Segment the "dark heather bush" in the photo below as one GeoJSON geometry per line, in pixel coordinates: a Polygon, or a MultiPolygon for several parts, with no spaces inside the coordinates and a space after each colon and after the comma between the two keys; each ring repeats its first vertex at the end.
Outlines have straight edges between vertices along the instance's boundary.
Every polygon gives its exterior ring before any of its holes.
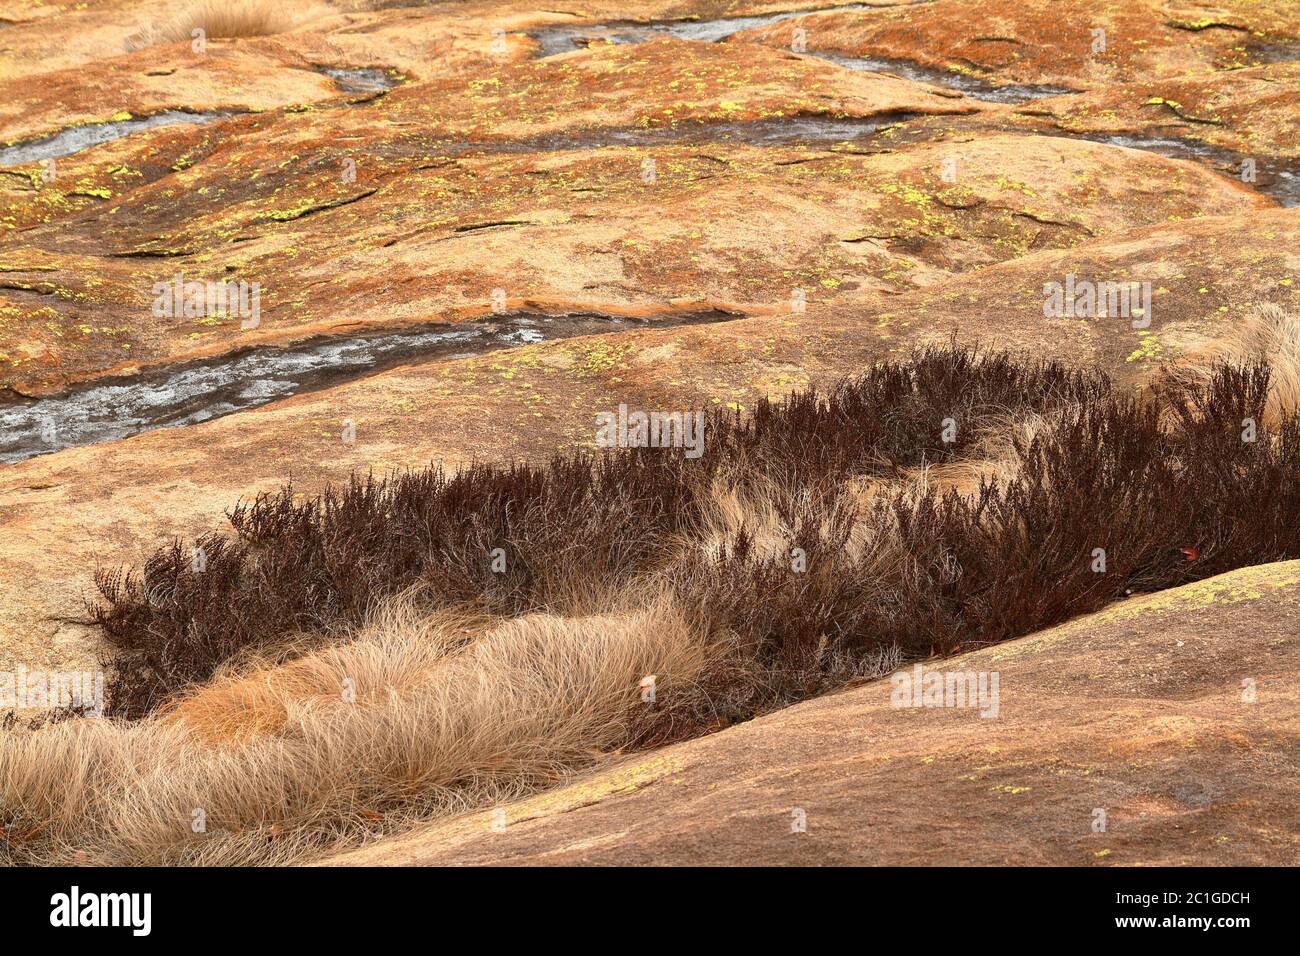
{"type": "Polygon", "coordinates": [[[785,564],[754,559],[742,540],[720,567],[686,569],[679,591],[704,604],[706,620],[725,623],[743,636],[743,661],[724,661],[695,700],[680,702],[689,712],[665,711],[642,728],[642,742],[660,743],[686,735],[707,719],[741,719],[823,689],[827,645],[856,654],[895,644],[910,656],[946,653],[1016,637],[1098,609],[1128,593],[1164,589],[1243,566],[1300,556],[1300,420],[1290,419],[1271,440],[1242,441],[1243,418],[1262,419],[1269,371],[1221,367],[1204,392],[1173,398],[1174,428],[1160,429],[1161,408],[1119,395],[1067,410],[1060,424],[1021,449],[1022,467],[1016,478],[1003,485],[984,483],[976,494],[899,494],[863,517],[886,532],[907,560],[903,571],[884,580],[807,538],[808,570],[792,575],[785,564]],[[1105,550],[1106,573],[1093,571],[1094,549],[1105,550]]]}
{"type": "Polygon", "coordinates": [[[1165,588],[1241,566],[1300,555],[1291,532],[1300,525],[1300,423],[1253,443],[1241,441],[1242,418],[1262,419],[1269,370],[1220,368],[1204,391],[1161,396],[1159,403],[1114,393],[1104,375],[955,348],[925,350],[836,385],[759,404],[750,416],[715,411],[706,418],[704,455],[694,460],[661,448],[563,454],[542,465],[473,465],[450,477],[437,468],[377,479],[355,477],[348,487],[296,501],[291,488],[238,505],[229,515],[235,535],[200,538],[207,569],[193,571],[190,550],[177,543],[156,553],[139,572],[101,571],[95,615],[117,653],[109,689],[109,712],[135,718],[245,651],[271,649],[300,632],[344,638],[379,600],[418,584],[437,605],[472,605],[503,616],[563,605],[575,580],[597,589],[647,583],[670,590],[734,648],[705,678],[698,693],[646,712],[639,740],[652,744],[697,733],[702,726],[742,719],[834,685],[848,662],[892,645],[915,657],[1003,640],[1097,609],[1127,593],[1165,588]],[[1017,450],[1021,469],[1009,482],[984,482],[975,493],[899,492],[859,506],[848,497],[846,478],[899,476],[908,468],[963,459],[986,428],[1029,413],[1054,414],[1057,423],[1017,450]],[[791,545],[807,553],[807,571],[794,574],[786,557],[760,554],[749,528],[727,543],[723,558],[679,546],[697,533],[715,479],[742,483],[762,478],[816,491],[784,509],[791,545]],[[864,523],[893,555],[847,556],[843,545],[864,523]],[[941,440],[946,417],[959,422],[956,442],[941,440]],[[1106,549],[1106,574],[1091,570],[1096,548],[1106,549]],[[492,572],[491,552],[505,553],[505,573],[492,572]]]}

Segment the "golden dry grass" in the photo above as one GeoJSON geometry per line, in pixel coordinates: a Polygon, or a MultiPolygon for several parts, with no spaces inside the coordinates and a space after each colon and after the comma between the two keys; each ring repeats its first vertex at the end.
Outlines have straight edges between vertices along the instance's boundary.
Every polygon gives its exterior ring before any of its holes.
{"type": "Polygon", "coordinates": [[[842,549],[844,558],[856,564],[867,557],[870,575],[886,578],[897,573],[903,556],[890,535],[888,525],[866,517],[881,500],[900,494],[920,495],[932,489],[942,493],[952,488],[965,496],[977,492],[981,482],[1007,483],[1016,477],[1021,465],[1020,451],[1037,437],[1049,433],[1070,409],[1061,409],[1049,415],[1030,413],[995,418],[982,427],[980,436],[961,459],[939,465],[927,465],[907,471],[902,478],[856,477],[847,482],[849,493],[830,508],[816,500],[816,489],[783,486],[771,480],[723,474],[710,486],[702,520],[687,539],[678,542],[679,553],[695,547],[714,563],[733,550],[742,531],[747,534],[754,553],[764,561],[788,561],[797,532],[784,515],[817,515],[817,534],[824,542],[831,537],[833,524],[847,517],[851,529],[842,549]]]}
{"type": "Polygon", "coordinates": [[[983,481],[1004,484],[1012,481],[1019,472],[1022,463],[1018,448],[1026,448],[1036,438],[1050,433],[1063,418],[1075,410],[1065,407],[1050,414],[1033,413],[1011,414],[990,420],[981,430],[979,437],[962,459],[948,463],[913,470],[907,477],[919,493],[931,488],[941,493],[951,489],[963,495],[974,494],[983,481]]]}
{"type": "Polygon", "coordinates": [[[868,554],[881,558],[881,571],[890,553],[888,538],[876,523],[858,519],[870,508],[876,496],[900,488],[899,483],[855,479],[849,483],[851,494],[829,508],[817,500],[817,491],[806,487],[788,487],[767,479],[742,482],[725,474],[711,484],[698,526],[678,544],[678,554],[697,548],[714,563],[733,551],[742,532],[748,535],[755,555],[765,561],[787,562],[797,532],[785,516],[817,515],[817,535],[824,541],[832,538],[832,525],[844,518],[851,522],[851,530],[843,548],[844,557],[855,562],[868,554]]]}
{"type": "Polygon", "coordinates": [[[1201,388],[1209,382],[1217,365],[1228,364],[1241,366],[1266,361],[1271,367],[1270,389],[1262,426],[1266,428],[1276,427],[1284,417],[1300,412],[1300,320],[1276,304],[1263,303],[1256,306],[1245,322],[1207,345],[1184,356],[1164,370],[1163,382],[1158,382],[1157,387],[1170,384],[1180,387],[1201,388]]]}
{"type": "Polygon", "coordinates": [[[706,643],[682,614],[662,603],[621,614],[570,618],[535,613],[483,629],[461,614],[423,615],[406,601],[393,604],[352,642],[285,665],[223,676],[157,716],[130,725],[94,719],[64,722],[8,741],[0,756],[0,810],[10,822],[11,853],[16,863],[90,862],[124,864],[291,862],[315,850],[357,838],[367,825],[491,803],[554,782],[622,744],[641,700],[641,680],[654,674],[659,688],[691,681],[706,662],[706,643]],[[206,833],[193,833],[195,810],[204,814],[206,833]]]}
{"type": "Polygon", "coordinates": [[[205,39],[228,39],[270,36],[291,31],[305,24],[337,12],[324,4],[317,2],[276,2],[272,0],[204,0],[191,6],[171,20],[157,22],[131,37],[130,47],[137,49],[158,44],[193,40],[196,30],[202,30],[205,39]]]}

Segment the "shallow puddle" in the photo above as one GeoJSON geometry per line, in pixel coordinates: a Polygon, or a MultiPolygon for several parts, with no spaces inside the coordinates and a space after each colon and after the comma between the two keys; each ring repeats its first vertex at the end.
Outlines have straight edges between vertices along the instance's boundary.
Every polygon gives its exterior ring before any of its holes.
{"type": "MultiPolygon", "coordinates": [[[[533,33],[541,46],[539,57],[543,58],[579,49],[591,42],[605,41],[620,44],[636,44],[667,36],[702,42],[717,42],[743,31],[810,14],[847,10],[885,10],[889,7],[873,7],[863,4],[850,4],[840,6],[747,17],[726,18],[704,21],[664,21],[648,23],[613,21],[592,24],[551,27],[533,33]]],[[[914,81],[950,88],[982,100],[1004,103],[1019,103],[1034,99],[1073,93],[1071,89],[1045,85],[996,85],[978,78],[927,67],[907,61],[868,57],[852,58],[809,49],[806,53],[854,70],[892,73],[914,81]]]]}
{"type": "Polygon", "coordinates": [[[1251,58],[1263,64],[1292,62],[1300,60],[1300,45],[1258,44],[1249,50],[1251,58]]]}
{"type": "Polygon", "coordinates": [[[737,17],[690,21],[682,20],[641,23],[630,21],[610,21],[549,27],[536,31],[531,35],[540,42],[539,57],[543,58],[580,49],[590,41],[603,41],[621,44],[636,44],[667,36],[702,42],[717,42],[739,32],[814,13],[848,10],[878,9],[865,4],[842,5],[757,16],[737,17]]]}
{"type": "MultiPolygon", "coordinates": [[[[210,111],[168,110],[150,116],[74,126],[51,135],[0,149],[0,166],[15,165],[60,158],[100,144],[124,137],[140,130],[180,124],[200,125],[234,115],[232,111],[210,111]]],[[[400,82],[399,78],[380,68],[349,68],[315,67],[317,71],[332,78],[339,90],[346,93],[366,93],[381,92],[392,88],[400,82]]]]}
{"type": "Polygon", "coordinates": [[[726,321],[741,316],[707,310],[639,320],[594,313],[555,315],[519,312],[471,322],[432,324],[418,329],[341,338],[316,339],[286,348],[257,347],[213,359],[146,372],[130,378],[99,382],[59,396],[13,401],[0,406],[0,463],[11,463],[62,449],[125,438],[148,430],[199,423],[296,394],[321,389],[398,365],[435,359],[464,357],[530,343],[642,327],[662,327],[726,321]]]}
{"type": "Polygon", "coordinates": [[[368,67],[362,68],[338,68],[319,66],[315,68],[321,73],[331,78],[342,92],[353,93],[367,93],[385,91],[399,84],[399,79],[384,69],[368,67]]]}
{"type": "MultiPolygon", "coordinates": [[[[467,149],[479,148],[489,152],[536,152],[597,149],[620,146],[649,146],[665,144],[711,144],[778,145],[803,142],[839,142],[859,139],[913,118],[913,114],[889,113],[871,117],[843,118],[798,115],[764,120],[724,122],[687,122],[657,128],[623,128],[580,133],[566,133],[480,144],[466,144],[467,149]]],[[[444,149],[454,149],[456,144],[444,144],[444,149]]]]}
{"type": "Polygon", "coordinates": [[[1002,103],[1020,103],[1035,99],[1077,93],[1071,89],[1047,85],[1012,84],[999,86],[977,77],[923,66],[910,61],[880,58],[856,58],[819,52],[809,49],[808,54],[857,71],[888,73],[916,82],[949,88],[979,100],[1002,103]]]}
{"type": "Polygon", "coordinates": [[[1300,205],[1300,169],[1267,159],[1256,160],[1254,181],[1241,181],[1243,158],[1230,150],[1181,139],[1130,135],[1087,135],[1081,138],[1110,145],[1149,151],[1172,158],[1194,160],[1209,166],[1222,174],[1239,180],[1249,187],[1274,198],[1283,206],[1292,207],[1300,205]]]}
{"type": "Polygon", "coordinates": [[[123,137],[140,130],[179,124],[205,124],[234,114],[227,112],[198,112],[171,110],[145,117],[75,126],[49,136],[0,149],[0,165],[15,165],[63,157],[99,144],[123,137]]]}

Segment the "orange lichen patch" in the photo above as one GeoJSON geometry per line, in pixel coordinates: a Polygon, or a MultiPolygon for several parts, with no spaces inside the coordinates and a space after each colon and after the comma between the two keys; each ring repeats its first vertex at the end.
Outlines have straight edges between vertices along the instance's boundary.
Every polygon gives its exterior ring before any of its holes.
{"type": "MultiPolygon", "coordinates": [[[[456,17],[429,16],[427,11],[407,9],[370,10],[367,0],[332,0],[332,10],[313,0],[281,0],[271,35],[242,37],[232,41],[213,34],[205,38],[209,48],[237,46],[268,58],[268,69],[291,68],[294,60],[337,66],[388,65],[425,75],[479,69],[504,56],[528,55],[530,45],[518,29],[529,24],[561,19],[541,12],[507,13],[492,3],[466,4],[456,17]],[[506,51],[494,49],[494,28],[504,28],[506,51]]],[[[92,74],[100,62],[126,53],[142,75],[153,68],[160,49],[172,33],[187,50],[191,42],[186,13],[202,5],[198,3],[116,2],[109,0],[86,10],[73,5],[39,18],[28,15],[6,27],[6,49],[0,56],[0,77],[30,76],[34,62],[50,72],[82,67],[92,74]]]]}
{"type": "Polygon", "coordinates": [[[1041,100],[1014,110],[1013,116],[1031,127],[1047,121],[1055,128],[1074,134],[1125,134],[1152,137],[1177,137],[1211,144],[1247,157],[1272,157],[1300,161],[1300,147],[1295,138],[1295,104],[1300,96],[1300,62],[1285,62],[1238,70],[1177,76],[1157,80],[1135,81],[1082,94],[1041,100]]]}
{"type": "MultiPolygon", "coordinates": [[[[339,157],[348,156],[369,172],[433,163],[441,156],[471,148],[544,149],[549,136],[554,148],[589,148],[621,140],[596,137],[603,131],[689,130],[701,123],[773,120],[800,115],[855,119],[895,113],[969,113],[980,105],[947,92],[887,77],[849,76],[824,62],[799,60],[761,47],[738,48],[663,39],[651,44],[586,51],[540,63],[495,63],[485,76],[408,84],[375,101],[348,107],[339,102],[218,124],[221,136],[232,140],[225,154],[231,163],[209,174],[220,178],[225,202],[300,172],[341,174],[339,157]]],[[[155,139],[170,131],[158,130],[131,151],[114,150],[116,161],[145,168],[155,139]]],[[[175,51],[193,70],[238,59],[247,51],[242,47],[202,57],[175,51]]],[[[184,172],[203,160],[202,154],[174,159],[168,171],[184,172]]],[[[320,74],[298,70],[312,84],[323,82],[320,74]]],[[[192,133],[197,145],[212,134],[207,129],[192,133]]],[[[171,77],[161,77],[164,89],[181,88],[171,77]]],[[[186,177],[175,177],[172,188],[189,188],[186,177]]],[[[204,102],[190,107],[215,106],[219,101],[204,102]]],[[[76,156],[58,163],[76,162],[88,157],[76,156]]]]}
{"type": "Polygon", "coordinates": [[[1255,212],[1237,222],[1252,222],[1259,233],[1244,245],[1222,217],[1198,219],[1132,232],[1119,241],[1091,243],[1063,251],[1047,251],[956,278],[873,312],[871,319],[885,327],[920,325],[929,341],[940,342],[953,331],[979,328],[990,343],[1013,348],[1023,343],[1022,330],[1049,321],[1058,339],[1034,339],[1031,350],[1118,369],[1122,378],[1143,377],[1160,364],[1128,359],[1146,338],[1152,340],[1166,359],[1207,345],[1228,327],[1244,323],[1258,301],[1273,301],[1293,312],[1300,304],[1300,263],[1293,251],[1300,238],[1300,214],[1290,208],[1255,212]],[[1124,316],[1108,316],[1044,319],[1044,284],[1063,282],[1068,272],[1079,280],[1125,282],[1137,280],[1151,282],[1151,327],[1135,330],[1124,316]]]}
{"type": "MultiPolygon", "coordinates": [[[[199,23],[191,13],[203,5],[126,2],[96,3],[92,11],[49,7],[17,13],[5,31],[6,49],[0,53],[0,91],[10,86],[24,94],[4,100],[10,104],[23,103],[23,110],[0,111],[0,141],[51,133],[73,121],[96,119],[106,102],[137,115],[173,106],[194,109],[264,109],[336,98],[341,93],[313,68],[384,68],[405,79],[459,76],[488,77],[512,63],[534,57],[538,45],[534,35],[543,28],[613,20],[733,16],[771,6],[763,3],[597,3],[580,12],[549,9],[546,3],[463,2],[451,16],[432,15],[422,8],[375,9],[365,0],[285,0],[252,35],[227,38],[216,28],[196,48],[188,28],[199,23]]],[[[815,0],[802,0],[789,8],[821,5],[815,0]]]]}
{"type": "Polygon", "coordinates": [[[1065,10],[1059,0],[997,0],[976,4],[953,0],[885,10],[857,10],[812,14],[737,34],[734,40],[762,42],[789,49],[794,29],[804,30],[809,51],[853,57],[892,58],[986,78],[995,83],[1049,83],[1078,88],[1207,70],[1223,62],[1247,63],[1250,44],[1300,41],[1300,28],[1289,0],[1247,0],[1215,5],[1222,15],[1207,17],[1205,8],[1192,3],[1170,4],[1152,0],[1075,0],[1065,10]]]}
{"type": "Polygon", "coordinates": [[[894,78],[845,72],[831,64],[753,45],[712,44],[665,38],[634,45],[603,45],[538,61],[509,64],[475,80],[447,79],[396,90],[387,97],[384,110],[407,121],[423,119],[444,134],[484,143],[566,131],[572,135],[604,129],[667,129],[704,121],[737,121],[805,115],[860,117],[899,112],[949,114],[976,112],[981,105],[945,90],[894,78]]]}
{"type": "Polygon", "coordinates": [[[1042,248],[1067,247],[1144,224],[1251,209],[1267,201],[1192,164],[1063,138],[999,136],[924,143],[894,153],[886,130],[876,151],[818,146],[675,145],[435,158],[395,143],[387,156],[357,152],[322,113],[272,119],[252,116],[225,127],[192,129],[194,165],[126,190],[89,217],[41,225],[0,246],[0,263],[9,266],[0,294],[20,310],[0,332],[0,352],[18,342],[60,344],[56,362],[0,369],[0,382],[27,391],[48,390],[101,374],[321,334],[485,315],[498,288],[509,301],[600,311],[681,309],[673,303],[728,302],[728,309],[760,315],[787,306],[798,289],[808,302],[856,302],[883,291],[904,290],[1042,248]],[[229,316],[205,323],[152,311],[154,287],[177,276],[260,283],[262,323],[250,330],[229,316]],[[125,329],[121,337],[68,341],[49,324],[125,329]],[[356,154],[355,180],[340,174],[356,154]],[[945,181],[946,163],[955,165],[955,182],[945,181]]]}
{"type": "Polygon", "coordinates": [[[195,53],[187,43],[152,48],[147,66],[130,53],[96,62],[92,67],[82,66],[44,73],[37,80],[28,75],[0,81],[0,141],[11,143],[39,138],[69,127],[120,118],[141,117],[170,110],[207,111],[222,110],[257,111],[303,101],[319,100],[342,95],[329,77],[315,71],[303,60],[288,69],[282,62],[239,44],[213,42],[204,53],[195,53]],[[34,103],[28,91],[39,88],[40,96],[34,103]]]}

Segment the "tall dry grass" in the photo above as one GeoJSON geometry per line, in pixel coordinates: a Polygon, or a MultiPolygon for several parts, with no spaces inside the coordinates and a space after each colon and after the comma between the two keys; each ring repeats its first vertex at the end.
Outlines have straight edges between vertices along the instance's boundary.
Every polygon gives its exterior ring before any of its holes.
{"type": "Polygon", "coordinates": [[[385,819],[401,820],[506,799],[555,781],[625,743],[642,702],[641,682],[652,674],[661,693],[691,682],[705,664],[708,647],[689,619],[666,603],[651,604],[622,614],[571,618],[536,613],[486,627],[461,613],[425,613],[409,600],[393,601],[350,643],[317,651],[280,666],[253,666],[226,674],[148,719],[132,723],[103,720],[70,721],[9,740],[0,755],[0,810],[11,862],[137,864],[290,862],[385,819]],[[193,832],[197,811],[201,811],[207,832],[193,832]]]}
{"type": "Polygon", "coordinates": [[[1275,430],[1285,418],[1300,412],[1300,319],[1274,303],[1263,303],[1256,306],[1243,323],[1230,329],[1226,334],[1170,364],[1156,386],[1158,390],[1177,389],[1193,391],[1205,388],[1213,378],[1217,368],[1226,365],[1234,368],[1264,362],[1270,369],[1269,391],[1261,426],[1275,430]]]}
{"type": "Polygon", "coordinates": [[[193,40],[195,29],[201,29],[206,39],[228,39],[270,36],[288,32],[306,24],[337,12],[326,4],[311,0],[203,0],[185,9],[173,19],[156,22],[131,36],[128,41],[130,49],[140,49],[159,44],[193,40]]]}

